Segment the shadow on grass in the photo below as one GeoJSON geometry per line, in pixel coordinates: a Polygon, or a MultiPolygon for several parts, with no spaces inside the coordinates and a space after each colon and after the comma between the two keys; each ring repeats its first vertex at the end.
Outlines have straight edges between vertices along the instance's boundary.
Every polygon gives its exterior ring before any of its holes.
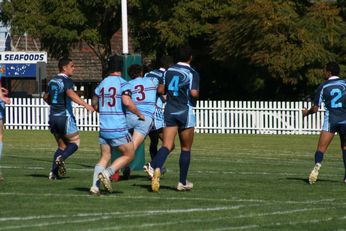
{"type": "MultiPolygon", "coordinates": [[[[27,174],[26,176],[37,178],[46,178],[48,181],[48,175],[42,174],[27,174]]],[[[64,177],[60,177],[55,180],[62,180],[69,179],[72,177],[65,176],[64,177]]]]}
{"type": "MultiPolygon", "coordinates": [[[[133,184],[132,186],[136,187],[140,187],[146,189],[147,189],[148,192],[152,192],[151,185],[150,181],[148,181],[148,184],[133,184]]],[[[177,191],[175,187],[166,186],[162,185],[160,185],[160,191],[163,190],[170,190],[177,191]]]]}
{"type": "MultiPolygon", "coordinates": [[[[89,192],[90,188],[82,187],[76,187],[74,188],[69,189],[71,190],[81,192],[88,194],[90,194],[89,192]]],[[[123,192],[121,191],[113,191],[112,193],[106,192],[107,191],[101,189],[101,195],[103,196],[112,195],[119,194],[123,194],[123,192]]]]}
{"type": "MultiPolygon", "coordinates": [[[[309,182],[308,178],[300,178],[296,177],[298,178],[286,178],[287,180],[298,181],[302,181],[308,184],[309,184],[309,182]]],[[[335,180],[330,180],[318,179],[317,182],[328,182],[339,183],[339,181],[335,180]]]]}

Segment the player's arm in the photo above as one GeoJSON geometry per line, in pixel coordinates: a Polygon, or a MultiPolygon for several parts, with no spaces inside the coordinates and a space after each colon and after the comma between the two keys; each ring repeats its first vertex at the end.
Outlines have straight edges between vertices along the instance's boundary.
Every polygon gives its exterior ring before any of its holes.
{"type": "Polygon", "coordinates": [[[0,83],[0,88],[1,88],[0,93],[0,99],[6,104],[10,104],[10,98],[6,97],[5,94],[4,94],[2,89],[6,89],[5,90],[7,89],[1,87],[1,85],[0,83]]]}
{"type": "Polygon", "coordinates": [[[127,90],[125,91],[124,91],[121,97],[122,97],[122,101],[123,105],[127,107],[128,110],[137,115],[140,120],[144,120],[145,117],[141,113],[138,109],[134,103],[131,98],[131,91],[127,90]]]}
{"type": "Polygon", "coordinates": [[[97,95],[94,95],[92,99],[92,105],[96,112],[97,110],[97,113],[99,109],[98,100],[99,99],[97,95]]]}
{"type": "Polygon", "coordinates": [[[163,84],[159,84],[157,90],[157,94],[160,95],[164,95],[165,93],[165,85],[163,84]]]}
{"type": "Polygon", "coordinates": [[[71,100],[76,103],[80,105],[85,107],[88,110],[92,112],[96,110],[92,106],[88,104],[83,100],[71,89],[67,89],[66,92],[67,96],[70,97],[71,100]]]}
{"type": "Polygon", "coordinates": [[[192,85],[190,90],[190,94],[192,98],[196,99],[199,98],[199,75],[196,73],[194,73],[192,81],[192,85]]]}
{"type": "Polygon", "coordinates": [[[44,92],[43,96],[43,100],[48,104],[50,105],[50,94],[48,92],[44,92]]]}
{"type": "Polygon", "coordinates": [[[310,109],[305,108],[302,110],[303,116],[304,117],[309,116],[307,115],[313,114],[318,112],[319,108],[317,105],[313,105],[310,109]]]}

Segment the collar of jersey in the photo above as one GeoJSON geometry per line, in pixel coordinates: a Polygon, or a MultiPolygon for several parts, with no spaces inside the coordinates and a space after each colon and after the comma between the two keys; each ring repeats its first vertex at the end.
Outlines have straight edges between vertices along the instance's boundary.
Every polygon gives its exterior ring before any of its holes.
{"type": "Polygon", "coordinates": [[[339,77],[337,76],[332,76],[327,79],[330,80],[339,79],[339,77]]]}
{"type": "Polygon", "coordinates": [[[59,73],[58,76],[62,76],[68,78],[68,76],[67,75],[63,73],[59,73]]]}
{"type": "Polygon", "coordinates": [[[179,62],[176,64],[186,66],[190,67],[191,66],[187,63],[183,62],[179,62]]]}

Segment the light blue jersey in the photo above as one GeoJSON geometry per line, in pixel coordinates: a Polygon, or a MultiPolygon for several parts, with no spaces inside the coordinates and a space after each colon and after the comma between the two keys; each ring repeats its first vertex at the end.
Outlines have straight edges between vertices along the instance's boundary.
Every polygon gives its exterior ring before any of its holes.
{"type": "Polygon", "coordinates": [[[128,130],[127,126],[126,119],[123,109],[122,102],[122,95],[124,91],[131,90],[129,84],[120,76],[108,76],[99,84],[95,90],[95,95],[98,96],[98,100],[100,119],[100,137],[107,139],[111,139],[124,137],[128,134],[128,130]]]}
{"type": "MultiPolygon", "coordinates": [[[[157,88],[159,83],[158,79],[150,77],[144,77],[146,78],[138,77],[128,82],[131,86],[132,95],[132,99],[138,109],[142,114],[151,118],[154,118],[155,108],[157,96],[157,88]]],[[[127,113],[132,114],[131,112],[127,111],[127,113]]]]}

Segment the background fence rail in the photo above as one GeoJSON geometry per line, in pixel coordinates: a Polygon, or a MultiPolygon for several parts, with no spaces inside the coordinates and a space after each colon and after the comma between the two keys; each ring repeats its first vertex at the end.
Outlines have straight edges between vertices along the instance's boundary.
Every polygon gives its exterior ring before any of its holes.
{"type": "MultiPolygon", "coordinates": [[[[324,114],[324,110],[321,110],[317,113],[303,119],[301,111],[304,107],[309,108],[312,104],[308,102],[242,101],[198,101],[195,110],[197,124],[196,129],[196,133],[224,133],[247,134],[318,134],[321,128],[324,114]]],[[[36,98],[12,98],[12,104],[5,107],[6,115],[5,129],[11,129],[36,130],[48,130],[49,107],[42,99],[36,98]]],[[[83,131],[97,131],[99,118],[98,113],[91,113],[82,107],[75,104],[73,109],[79,129],[83,131]]],[[[87,99],[87,103],[91,103],[91,99],[87,99]]]]}

